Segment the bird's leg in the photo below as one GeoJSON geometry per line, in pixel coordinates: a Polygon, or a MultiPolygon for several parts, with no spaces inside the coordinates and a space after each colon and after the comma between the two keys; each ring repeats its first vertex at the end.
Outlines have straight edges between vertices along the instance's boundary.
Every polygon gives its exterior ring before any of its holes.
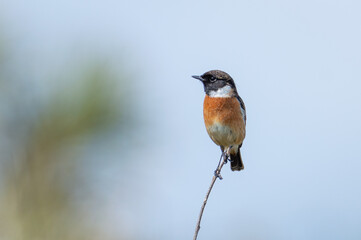
{"type": "Polygon", "coordinates": [[[221,163],[221,161],[224,156],[224,152],[223,150],[219,161],[219,162],[215,171],[214,170],[214,175],[221,180],[223,179],[221,175],[220,176],[219,167],[221,163]]]}
{"type": "Polygon", "coordinates": [[[223,157],[224,164],[226,164],[228,159],[230,155],[230,149],[233,147],[231,146],[224,150],[222,147],[222,152],[219,162],[215,171],[214,170],[214,175],[220,179],[221,180],[223,179],[221,175],[220,174],[220,170],[219,168],[223,157]]]}
{"type": "Polygon", "coordinates": [[[224,163],[227,163],[228,160],[231,161],[230,155],[231,157],[230,153],[232,146],[229,146],[229,147],[225,149],[223,154],[222,154],[224,158],[224,163]]]}
{"type": "Polygon", "coordinates": [[[230,151],[233,146],[229,146],[225,151],[226,158],[225,162],[227,162],[227,158],[230,162],[232,161],[230,157],[230,151]]]}

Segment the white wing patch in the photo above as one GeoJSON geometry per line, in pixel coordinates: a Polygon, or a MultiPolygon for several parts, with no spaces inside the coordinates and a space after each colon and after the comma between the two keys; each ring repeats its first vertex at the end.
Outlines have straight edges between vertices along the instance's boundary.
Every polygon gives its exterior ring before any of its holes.
{"type": "Polygon", "coordinates": [[[246,114],[245,110],[241,107],[241,111],[244,122],[246,123],[246,114]]]}
{"type": "Polygon", "coordinates": [[[241,97],[238,97],[238,101],[240,102],[240,106],[243,119],[245,124],[246,124],[246,112],[245,105],[241,97]]]}

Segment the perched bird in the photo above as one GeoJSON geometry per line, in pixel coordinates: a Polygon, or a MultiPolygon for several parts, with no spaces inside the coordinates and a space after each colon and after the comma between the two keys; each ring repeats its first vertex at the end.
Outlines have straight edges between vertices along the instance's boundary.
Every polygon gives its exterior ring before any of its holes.
{"type": "Polygon", "coordinates": [[[219,70],[213,70],[207,72],[200,76],[191,76],[194,78],[200,80],[203,84],[206,95],[204,101],[203,111],[205,124],[208,134],[215,144],[219,145],[222,151],[222,155],[229,147],[229,152],[232,171],[239,171],[244,169],[240,151],[245,136],[246,116],[246,111],[244,102],[238,94],[234,81],[229,74],[219,70]]]}

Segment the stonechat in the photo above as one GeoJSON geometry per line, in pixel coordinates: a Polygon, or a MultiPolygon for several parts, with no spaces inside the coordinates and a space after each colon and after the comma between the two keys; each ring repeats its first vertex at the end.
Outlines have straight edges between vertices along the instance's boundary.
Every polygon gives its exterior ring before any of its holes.
{"type": "Polygon", "coordinates": [[[204,101],[203,112],[206,129],[208,134],[215,144],[219,145],[224,155],[225,149],[229,149],[229,154],[232,171],[239,171],[244,169],[240,151],[245,136],[246,118],[246,112],[245,105],[241,97],[239,96],[234,82],[230,75],[220,70],[211,70],[200,76],[191,76],[194,78],[200,80],[203,84],[206,95],[204,101]]]}

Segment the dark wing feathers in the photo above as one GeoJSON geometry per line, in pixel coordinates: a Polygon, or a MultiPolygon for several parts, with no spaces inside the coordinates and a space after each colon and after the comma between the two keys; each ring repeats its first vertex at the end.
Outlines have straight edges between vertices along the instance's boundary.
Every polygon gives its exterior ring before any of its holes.
{"type": "Polygon", "coordinates": [[[245,105],[241,97],[239,96],[237,96],[237,100],[239,101],[241,107],[241,111],[242,111],[245,124],[246,124],[246,118],[247,120],[246,114],[246,110],[245,105]]]}

